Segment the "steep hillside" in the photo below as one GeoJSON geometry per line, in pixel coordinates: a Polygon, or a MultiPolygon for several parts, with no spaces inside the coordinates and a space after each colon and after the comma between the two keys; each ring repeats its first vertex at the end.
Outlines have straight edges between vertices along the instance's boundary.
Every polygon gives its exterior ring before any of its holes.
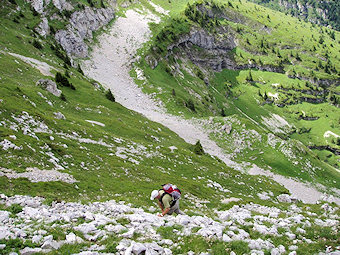
{"type": "MultiPolygon", "coordinates": [[[[297,142],[293,128],[300,120],[288,125],[279,114],[289,119],[289,115],[281,109],[258,95],[258,91],[269,94],[274,79],[300,82],[295,78],[288,78],[282,73],[267,75],[268,71],[289,69],[275,64],[276,55],[269,53],[263,57],[264,64],[246,61],[241,55],[253,54],[255,47],[231,48],[242,41],[236,28],[220,25],[229,22],[223,18],[210,18],[215,23],[207,30],[186,16],[181,22],[170,20],[158,3],[175,15],[181,15],[186,3],[182,0],[175,5],[162,1],[131,1],[115,3],[111,1],[34,1],[12,0],[1,2],[0,17],[0,254],[7,254],[179,254],[223,254],[233,252],[238,254],[263,253],[284,254],[330,252],[339,250],[338,243],[339,208],[330,194],[335,194],[339,186],[339,174],[316,158],[303,143],[297,142]],[[112,28],[131,13],[142,15],[154,14],[160,24],[150,24],[156,37],[159,32],[172,26],[177,33],[158,39],[159,52],[157,47],[148,48],[156,39],[147,42],[143,49],[147,54],[149,61],[137,63],[131,72],[143,89],[161,99],[171,112],[195,118],[192,125],[205,126],[211,139],[237,162],[242,171],[237,171],[215,156],[202,152],[198,146],[186,142],[167,127],[123,106],[116,101],[116,95],[97,81],[84,75],[79,57],[91,57],[91,48],[96,40],[101,40],[100,33],[105,32],[105,25],[112,28]],[[289,194],[288,190],[273,179],[265,176],[246,174],[249,169],[255,174],[255,165],[301,180],[322,184],[321,190],[329,193],[316,204],[307,204],[289,194]],[[176,183],[182,190],[181,208],[188,215],[159,218],[157,204],[149,200],[150,192],[166,182],[176,183]],[[216,32],[228,30],[235,38],[219,48],[221,59],[216,59],[216,51],[199,44],[202,38],[215,38],[216,32]],[[226,70],[226,60],[234,61],[232,70],[226,70]],[[198,96],[207,97],[203,104],[197,104],[198,96]],[[250,73],[255,81],[243,82],[250,73]],[[200,34],[190,40],[190,31],[200,34]],[[249,73],[248,68],[260,68],[249,73]],[[259,76],[268,80],[259,82],[259,76]],[[150,68],[151,59],[156,64],[150,68]]],[[[315,71],[316,78],[331,83],[338,78],[338,59],[329,48],[329,56],[333,69],[315,71]]],[[[336,120],[338,112],[331,99],[326,98],[322,103],[330,117],[336,120]]],[[[253,13],[243,17],[230,11],[256,28],[263,28],[262,24],[251,20],[253,13]]],[[[336,92],[337,86],[326,85],[323,93],[336,92]]],[[[133,39],[114,34],[138,48],[133,39]]],[[[199,4],[188,6],[203,12],[206,6],[199,4]]],[[[308,66],[299,68],[301,77],[308,77],[303,71],[313,67],[308,66]]],[[[109,81],[113,84],[119,83],[118,77],[113,76],[109,81]]],[[[338,129],[327,126],[327,130],[338,133],[338,129]]],[[[226,7],[219,7],[218,12],[223,14],[226,7]]],[[[324,48],[318,47],[316,52],[321,54],[324,48]]],[[[122,81],[133,82],[129,76],[122,81]]],[[[131,57],[129,49],[122,49],[131,57]]],[[[309,54],[300,52],[302,58],[309,54]]],[[[312,134],[319,138],[319,131],[312,134]]],[[[177,124],[182,127],[179,117],[177,124]]]]}
{"type": "MultiPolygon", "coordinates": [[[[326,172],[332,176],[335,172],[332,168],[320,162],[319,158],[337,168],[339,167],[338,122],[339,111],[338,107],[339,61],[337,54],[340,44],[328,35],[334,32],[338,38],[338,32],[322,28],[316,29],[311,25],[261,7],[249,3],[237,2],[224,5],[206,2],[187,6],[182,16],[178,15],[160,30],[155,26],[154,44],[145,55],[145,62],[140,63],[148,82],[140,81],[147,93],[153,93],[165,103],[170,111],[177,115],[179,111],[186,116],[204,117],[229,116],[239,119],[247,126],[241,134],[253,129],[259,135],[242,135],[232,134],[228,136],[234,140],[237,135],[239,142],[230,147],[230,142],[224,145],[228,151],[236,151],[235,157],[253,159],[258,165],[268,164],[275,171],[293,176],[302,170],[315,172],[321,182],[326,172]],[[270,143],[269,133],[274,133],[277,141],[269,147],[272,152],[263,149],[270,143]],[[281,164],[271,160],[282,154],[281,164]],[[250,139],[258,145],[248,145],[246,139],[250,139]]],[[[302,178],[309,181],[315,177],[310,172],[302,178]]],[[[217,128],[221,131],[224,122],[217,128]]],[[[335,177],[330,177],[330,186],[335,177]]],[[[218,131],[216,139],[220,136],[218,131]]]]}
{"type": "Polygon", "coordinates": [[[340,20],[339,15],[340,9],[340,5],[338,1],[326,1],[304,0],[295,1],[289,0],[270,1],[266,0],[265,1],[259,0],[252,0],[252,2],[280,11],[305,20],[313,23],[331,27],[338,31],[340,30],[340,20]]]}

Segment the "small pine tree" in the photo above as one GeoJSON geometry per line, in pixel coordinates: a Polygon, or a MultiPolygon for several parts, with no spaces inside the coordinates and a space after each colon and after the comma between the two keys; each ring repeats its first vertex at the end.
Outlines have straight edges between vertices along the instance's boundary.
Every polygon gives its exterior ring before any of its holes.
{"type": "Polygon", "coordinates": [[[198,140],[194,146],[193,150],[195,154],[199,155],[203,155],[204,153],[203,147],[202,146],[199,140],[198,140]]]}
{"type": "Polygon", "coordinates": [[[324,42],[324,37],[322,35],[319,40],[319,44],[323,44],[324,42]]]}
{"type": "Polygon", "coordinates": [[[83,70],[81,68],[80,64],[78,64],[77,70],[80,74],[84,75],[83,70]]]}
{"type": "Polygon", "coordinates": [[[188,101],[186,103],[186,107],[193,111],[194,112],[196,112],[195,106],[193,101],[191,100],[193,99],[188,99],[188,101]]]}
{"type": "Polygon", "coordinates": [[[67,100],[64,94],[62,93],[60,97],[60,99],[66,102],[67,100]]]}
{"type": "Polygon", "coordinates": [[[252,74],[252,73],[253,72],[249,71],[248,75],[246,79],[246,80],[251,82],[254,81],[252,74]]]}
{"type": "Polygon", "coordinates": [[[224,117],[226,117],[226,115],[223,107],[221,111],[221,116],[224,117]]]}
{"type": "Polygon", "coordinates": [[[115,102],[115,98],[111,91],[112,90],[108,90],[106,93],[106,98],[111,101],[114,102],[115,102]]]}
{"type": "Polygon", "coordinates": [[[69,78],[70,78],[70,75],[68,70],[65,71],[65,76],[69,78]]]}
{"type": "Polygon", "coordinates": [[[172,89],[172,95],[175,96],[176,96],[176,92],[175,89],[172,89]]]}
{"type": "Polygon", "coordinates": [[[263,96],[264,100],[267,100],[268,98],[266,91],[263,96]]]}

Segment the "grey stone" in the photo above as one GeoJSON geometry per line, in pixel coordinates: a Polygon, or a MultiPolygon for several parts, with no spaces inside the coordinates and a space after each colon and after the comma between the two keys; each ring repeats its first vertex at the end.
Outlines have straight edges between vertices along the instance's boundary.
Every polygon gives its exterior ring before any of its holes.
{"type": "Polygon", "coordinates": [[[74,9],[72,5],[68,2],[65,0],[52,0],[54,5],[57,9],[61,11],[66,10],[70,11],[74,9]]]}
{"type": "Polygon", "coordinates": [[[25,0],[30,3],[31,3],[32,8],[36,11],[41,14],[42,12],[43,14],[44,8],[44,0],[25,0]]]}
{"type": "Polygon", "coordinates": [[[290,195],[286,194],[282,194],[278,196],[277,197],[277,198],[279,202],[290,203],[292,202],[290,195]]]}
{"type": "Polygon", "coordinates": [[[55,250],[59,249],[61,245],[56,241],[46,240],[48,241],[45,241],[43,245],[40,247],[43,249],[50,249],[55,250]]]}
{"type": "Polygon", "coordinates": [[[35,29],[41,36],[45,37],[50,34],[50,30],[48,22],[48,19],[45,17],[43,17],[42,20],[39,25],[35,29]]]}
{"type": "Polygon", "coordinates": [[[226,124],[222,127],[222,131],[223,130],[228,134],[230,134],[232,130],[232,125],[230,124],[231,125],[226,124]]]}
{"type": "Polygon", "coordinates": [[[62,91],[58,89],[56,83],[54,81],[46,79],[39,79],[36,85],[40,86],[47,91],[58,97],[61,95],[62,91]]]}
{"type": "Polygon", "coordinates": [[[0,211],[0,222],[3,222],[8,221],[10,214],[8,211],[0,211]]]}
{"type": "Polygon", "coordinates": [[[42,235],[34,235],[32,238],[32,243],[40,243],[43,237],[42,235]]]}
{"type": "Polygon", "coordinates": [[[144,252],[145,250],[146,252],[146,248],[145,245],[144,245],[141,243],[135,243],[134,245],[133,243],[132,252],[136,255],[138,255],[144,252]]]}
{"type": "Polygon", "coordinates": [[[33,248],[25,247],[24,249],[20,251],[20,254],[23,255],[29,255],[41,252],[43,250],[40,248],[33,248]]]}
{"type": "Polygon", "coordinates": [[[54,117],[57,119],[64,119],[65,120],[66,119],[64,115],[60,112],[54,112],[54,117]]]}

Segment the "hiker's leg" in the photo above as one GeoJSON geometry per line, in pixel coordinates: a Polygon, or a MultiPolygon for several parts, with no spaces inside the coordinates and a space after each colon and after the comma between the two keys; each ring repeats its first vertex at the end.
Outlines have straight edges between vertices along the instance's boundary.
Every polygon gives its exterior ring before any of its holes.
{"type": "Polygon", "coordinates": [[[166,214],[168,215],[172,215],[175,210],[174,207],[171,207],[168,213],[166,214]]]}
{"type": "Polygon", "coordinates": [[[174,206],[173,205],[174,211],[177,215],[178,214],[185,215],[185,213],[180,210],[179,207],[179,200],[177,200],[174,206]]]}

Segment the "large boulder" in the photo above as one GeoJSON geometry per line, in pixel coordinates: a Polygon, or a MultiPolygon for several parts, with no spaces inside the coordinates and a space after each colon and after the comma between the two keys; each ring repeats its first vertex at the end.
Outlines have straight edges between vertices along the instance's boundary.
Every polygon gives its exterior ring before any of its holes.
{"type": "Polygon", "coordinates": [[[61,95],[62,91],[58,89],[56,83],[54,81],[47,79],[41,79],[35,84],[38,86],[40,86],[47,91],[58,97],[61,95]]]}

